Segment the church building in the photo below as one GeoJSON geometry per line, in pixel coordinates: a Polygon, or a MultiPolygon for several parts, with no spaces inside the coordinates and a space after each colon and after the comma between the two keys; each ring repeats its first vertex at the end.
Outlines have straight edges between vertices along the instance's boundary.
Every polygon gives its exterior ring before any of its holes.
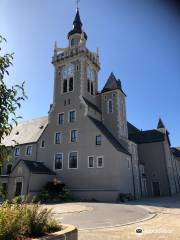
{"type": "Polygon", "coordinates": [[[19,195],[27,196],[30,198],[39,193],[46,183],[56,178],[63,181],[76,199],[96,199],[102,201],[117,201],[121,193],[131,195],[135,200],[142,197],[171,195],[179,191],[180,170],[175,172],[174,161],[178,162],[180,158],[174,157],[170,145],[169,134],[161,119],[156,129],[145,131],[140,130],[127,121],[126,110],[126,95],[123,90],[121,82],[112,72],[108,78],[102,91],[98,91],[98,75],[100,68],[99,53],[91,51],[87,47],[88,36],[82,29],[82,23],[80,18],[79,9],[77,9],[72,29],[67,36],[68,43],[66,48],[60,48],[55,45],[52,61],[54,69],[54,88],[53,101],[47,116],[20,123],[14,127],[10,135],[4,139],[4,144],[10,148],[15,141],[19,144],[13,148],[12,159],[3,166],[0,177],[0,181],[6,190],[6,197],[10,199],[19,195]]]}

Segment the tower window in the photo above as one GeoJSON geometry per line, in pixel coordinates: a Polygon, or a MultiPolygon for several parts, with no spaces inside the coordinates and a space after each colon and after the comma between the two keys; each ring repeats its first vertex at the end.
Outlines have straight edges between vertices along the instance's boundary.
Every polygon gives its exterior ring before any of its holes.
{"type": "Polygon", "coordinates": [[[56,133],[55,134],[55,144],[60,144],[61,142],[61,134],[62,133],[58,132],[56,133]]]}
{"type": "Polygon", "coordinates": [[[70,152],[69,155],[69,169],[77,169],[78,167],[78,153],[76,152],[70,152]]]}
{"type": "Polygon", "coordinates": [[[73,91],[73,86],[74,84],[72,76],[69,80],[69,91],[73,91]]]}
{"type": "Polygon", "coordinates": [[[41,148],[44,148],[45,146],[45,141],[43,139],[41,142],[41,148]]]}
{"type": "Polygon", "coordinates": [[[107,105],[108,103],[107,107],[107,111],[108,113],[112,113],[113,111],[113,104],[112,100],[108,100],[107,105]]]}
{"type": "Polygon", "coordinates": [[[78,131],[76,130],[71,130],[71,142],[77,142],[78,136],[78,131]]]}
{"type": "Polygon", "coordinates": [[[96,145],[101,145],[101,141],[102,143],[101,139],[101,135],[97,135],[96,138],[96,145]]]}
{"type": "Polygon", "coordinates": [[[67,91],[67,79],[64,79],[63,84],[63,93],[66,93],[67,91]]]}
{"type": "Polygon", "coordinates": [[[62,153],[59,153],[55,154],[55,160],[53,161],[55,161],[54,165],[54,169],[57,170],[61,170],[63,167],[63,154],[62,153]]]}
{"type": "Polygon", "coordinates": [[[71,40],[71,44],[72,48],[73,46],[77,46],[79,42],[80,41],[76,38],[75,38],[71,40]]]}

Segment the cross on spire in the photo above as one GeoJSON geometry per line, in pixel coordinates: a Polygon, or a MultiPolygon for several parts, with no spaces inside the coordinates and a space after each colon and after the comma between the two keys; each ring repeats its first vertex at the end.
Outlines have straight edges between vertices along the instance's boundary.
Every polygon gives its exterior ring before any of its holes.
{"type": "Polygon", "coordinates": [[[79,8],[79,4],[80,0],[76,0],[77,6],[77,10],[79,8]]]}

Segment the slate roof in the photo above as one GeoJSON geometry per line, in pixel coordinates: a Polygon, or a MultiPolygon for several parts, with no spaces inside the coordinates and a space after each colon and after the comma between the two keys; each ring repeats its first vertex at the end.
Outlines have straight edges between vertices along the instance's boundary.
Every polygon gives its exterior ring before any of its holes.
{"type": "MultiPolygon", "coordinates": [[[[73,28],[68,34],[68,40],[70,36],[77,33],[81,34],[83,33],[82,28],[82,23],[80,17],[79,10],[77,7],[77,10],[75,18],[73,22],[73,28]]],[[[84,31],[84,36],[87,41],[87,35],[84,31]]]]}
{"type": "Polygon", "coordinates": [[[134,142],[138,144],[148,143],[159,142],[160,142],[165,140],[165,134],[159,131],[154,129],[155,130],[140,131],[136,133],[129,134],[129,139],[134,142]]]}
{"type": "Polygon", "coordinates": [[[97,112],[102,113],[102,111],[94,104],[87,99],[88,98],[83,97],[83,98],[87,105],[97,111],[97,112]]]}
{"type": "Polygon", "coordinates": [[[102,91],[100,92],[102,93],[118,89],[126,96],[126,95],[123,91],[122,89],[121,82],[118,78],[118,81],[113,73],[111,73],[102,91]]]}
{"type": "Polygon", "coordinates": [[[174,156],[179,157],[180,157],[180,148],[176,147],[178,148],[173,147],[172,149],[171,147],[171,152],[172,152],[174,156]]]}
{"type": "Polygon", "coordinates": [[[131,134],[139,132],[140,130],[134,126],[134,125],[129,122],[127,122],[128,132],[128,134],[131,134]]]}
{"type": "Polygon", "coordinates": [[[26,160],[22,160],[23,162],[29,170],[31,173],[36,174],[45,174],[52,175],[56,175],[55,172],[54,172],[47,167],[45,166],[43,162],[39,162],[26,160]]]}
{"type": "Polygon", "coordinates": [[[24,144],[37,142],[42,133],[46,127],[48,123],[48,116],[39,118],[24,122],[18,123],[18,125],[13,127],[11,134],[5,138],[1,143],[7,146],[11,146],[15,144],[14,143],[13,140],[17,142],[17,144],[24,144]]]}
{"type": "Polygon", "coordinates": [[[165,126],[161,118],[160,117],[157,127],[157,129],[161,128],[165,128],[165,126]]]}
{"type": "Polygon", "coordinates": [[[107,138],[110,142],[116,149],[117,150],[126,154],[131,155],[120,143],[120,142],[116,140],[116,139],[109,131],[104,125],[102,122],[95,119],[89,116],[88,117],[98,128],[107,138]]]}

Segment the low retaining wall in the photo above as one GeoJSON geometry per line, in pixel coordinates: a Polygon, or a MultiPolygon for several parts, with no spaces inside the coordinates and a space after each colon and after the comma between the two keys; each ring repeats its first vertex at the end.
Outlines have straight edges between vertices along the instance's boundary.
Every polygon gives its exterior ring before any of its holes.
{"type": "Polygon", "coordinates": [[[32,240],[78,240],[78,232],[77,228],[72,225],[63,225],[61,226],[65,229],[64,230],[50,234],[50,235],[34,239],[32,240]]]}

